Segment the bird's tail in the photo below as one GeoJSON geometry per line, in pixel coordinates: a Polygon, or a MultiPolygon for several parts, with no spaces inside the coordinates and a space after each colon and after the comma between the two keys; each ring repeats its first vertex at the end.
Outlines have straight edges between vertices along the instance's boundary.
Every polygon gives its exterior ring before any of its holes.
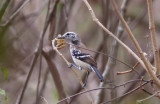
{"type": "Polygon", "coordinates": [[[104,80],[104,78],[103,77],[96,67],[92,66],[91,67],[91,68],[96,74],[101,81],[102,83],[104,80]]]}

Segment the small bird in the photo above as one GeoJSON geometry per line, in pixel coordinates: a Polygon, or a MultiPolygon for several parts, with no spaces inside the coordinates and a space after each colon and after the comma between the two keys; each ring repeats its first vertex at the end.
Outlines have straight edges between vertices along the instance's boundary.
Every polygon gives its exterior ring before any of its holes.
{"type": "Polygon", "coordinates": [[[71,68],[73,66],[79,69],[79,70],[86,69],[87,73],[85,81],[82,87],[86,86],[87,81],[89,74],[90,71],[94,71],[102,83],[102,81],[104,81],[103,77],[100,72],[99,72],[97,68],[97,64],[94,60],[93,58],[86,49],[85,45],[81,42],[80,38],[78,37],[76,33],[72,32],[67,32],[61,36],[56,37],[59,39],[65,39],[67,43],[68,42],[70,45],[70,53],[72,57],[73,61],[76,64],[72,64],[68,67],[71,68]]]}

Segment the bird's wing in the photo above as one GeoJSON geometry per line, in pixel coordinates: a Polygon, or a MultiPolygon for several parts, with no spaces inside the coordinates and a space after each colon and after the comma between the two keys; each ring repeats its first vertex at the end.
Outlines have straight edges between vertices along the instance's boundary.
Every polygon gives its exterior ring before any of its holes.
{"type": "Polygon", "coordinates": [[[77,50],[73,50],[72,52],[72,56],[79,60],[80,60],[89,64],[92,66],[93,66],[97,67],[97,63],[96,63],[91,55],[87,53],[82,53],[81,50],[75,49],[77,50]]]}

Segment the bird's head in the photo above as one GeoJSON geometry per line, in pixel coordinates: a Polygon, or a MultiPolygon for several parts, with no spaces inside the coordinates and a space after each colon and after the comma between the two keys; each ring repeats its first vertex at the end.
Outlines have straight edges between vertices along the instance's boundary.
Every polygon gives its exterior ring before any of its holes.
{"type": "Polygon", "coordinates": [[[79,44],[79,39],[76,33],[72,32],[67,32],[61,36],[56,37],[59,39],[64,39],[68,42],[76,45],[79,44]]]}

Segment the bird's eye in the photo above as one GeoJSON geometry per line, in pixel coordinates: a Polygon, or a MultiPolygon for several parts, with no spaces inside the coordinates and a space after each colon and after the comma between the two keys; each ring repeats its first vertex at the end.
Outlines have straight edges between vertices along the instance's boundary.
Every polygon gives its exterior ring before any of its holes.
{"type": "Polygon", "coordinates": [[[65,34],[68,36],[69,36],[69,33],[65,34]]]}

